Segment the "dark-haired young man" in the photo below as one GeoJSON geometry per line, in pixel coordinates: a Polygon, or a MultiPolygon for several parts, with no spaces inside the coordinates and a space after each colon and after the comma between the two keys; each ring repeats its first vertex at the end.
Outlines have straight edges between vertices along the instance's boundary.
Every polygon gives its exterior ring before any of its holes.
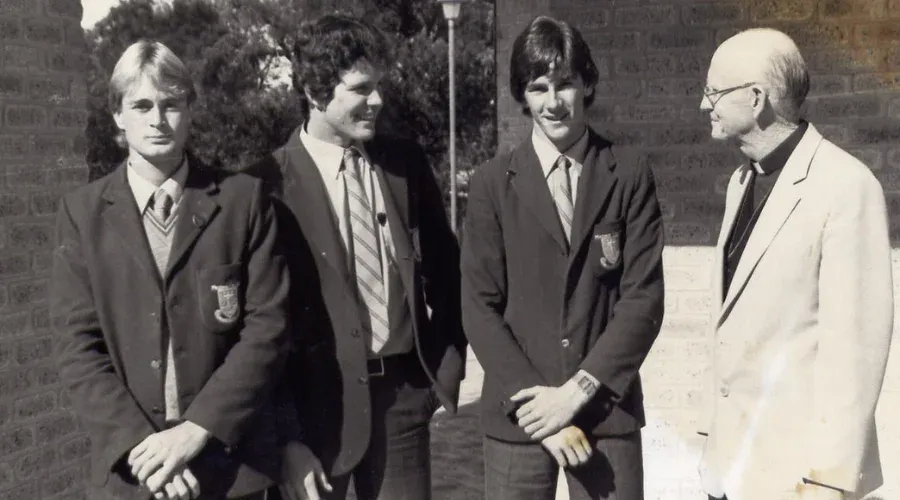
{"type": "Polygon", "coordinates": [[[328,15],[305,25],[301,30],[294,67],[297,88],[302,88],[305,123],[294,132],[287,143],[256,169],[269,183],[279,204],[292,275],[297,352],[289,364],[287,382],[293,385],[304,436],[286,450],[288,477],[281,490],[287,498],[344,498],[352,479],[358,499],[430,499],[430,469],[429,420],[440,404],[455,413],[466,345],[461,326],[459,303],[459,249],[443,208],[439,188],[421,149],[413,143],[376,135],[376,120],[382,107],[381,82],[390,60],[386,38],[372,26],[350,17],[328,15]]]}
{"type": "Polygon", "coordinates": [[[484,428],[486,499],[553,499],[560,465],[565,467],[571,498],[637,500],[644,498],[640,432],[644,419],[638,371],[659,331],[663,314],[662,223],[652,175],[648,168],[619,161],[611,144],[586,125],[585,110],[593,101],[598,72],[580,32],[566,23],[544,16],[534,19],[514,42],[509,79],[513,96],[533,119],[533,134],[510,153],[499,156],[479,168],[471,181],[462,254],[462,307],[465,332],[486,372],[481,403],[484,428]]]}

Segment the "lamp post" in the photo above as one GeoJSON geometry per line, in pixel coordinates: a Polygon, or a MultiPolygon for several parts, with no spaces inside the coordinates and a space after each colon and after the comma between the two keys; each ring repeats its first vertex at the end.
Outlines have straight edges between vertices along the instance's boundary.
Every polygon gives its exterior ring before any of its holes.
{"type": "Polygon", "coordinates": [[[436,0],[441,4],[444,16],[448,24],[448,53],[449,75],[449,111],[450,119],[449,123],[450,131],[450,159],[451,227],[454,233],[457,234],[457,183],[456,160],[456,115],[455,82],[455,26],[460,14],[461,6],[464,0],[436,0]]]}

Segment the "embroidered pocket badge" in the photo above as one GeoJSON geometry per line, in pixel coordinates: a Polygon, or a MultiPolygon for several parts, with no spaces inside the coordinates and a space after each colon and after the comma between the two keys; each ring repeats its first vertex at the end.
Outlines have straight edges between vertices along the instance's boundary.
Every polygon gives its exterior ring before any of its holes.
{"type": "Polygon", "coordinates": [[[621,256],[620,249],[620,232],[612,232],[614,233],[595,234],[594,239],[600,242],[601,253],[600,264],[605,268],[610,270],[615,268],[619,265],[621,256]]]}
{"type": "Polygon", "coordinates": [[[238,283],[228,283],[223,285],[212,285],[211,289],[217,293],[218,304],[219,308],[214,311],[214,315],[217,320],[222,323],[229,324],[234,323],[238,318],[239,314],[238,291],[238,283]]]}

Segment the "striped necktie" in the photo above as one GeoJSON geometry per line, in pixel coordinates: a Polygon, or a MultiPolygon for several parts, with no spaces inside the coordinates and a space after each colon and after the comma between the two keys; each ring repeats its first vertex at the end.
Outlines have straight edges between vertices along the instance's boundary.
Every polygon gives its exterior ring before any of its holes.
{"type": "Polygon", "coordinates": [[[382,266],[382,260],[373,210],[360,178],[360,153],[354,148],[349,148],[344,151],[342,170],[346,184],[349,222],[352,238],[351,251],[358,288],[369,315],[368,332],[371,338],[371,351],[377,354],[388,340],[389,334],[388,310],[382,266]]]}
{"type": "Polygon", "coordinates": [[[570,175],[569,170],[572,164],[565,155],[560,155],[552,167],[550,172],[551,178],[552,194],[565,235],[567,242],[571,243],[571,231],[574,209],[571,192],[570,179],[570,175]]]}

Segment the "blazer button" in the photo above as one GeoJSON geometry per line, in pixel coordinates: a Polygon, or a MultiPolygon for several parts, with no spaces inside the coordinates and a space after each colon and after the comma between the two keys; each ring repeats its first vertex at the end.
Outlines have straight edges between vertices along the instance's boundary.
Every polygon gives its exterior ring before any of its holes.
{"type": "Polygon", "coordinates": [[[360,337],[360,333],[358,329],[352,329],[351,332],[351,336],[355,338],[356,338],[360,337]]]}
{"type": "Polygon", "coordinates": [[[159,406],[153,406],[151,410],[152,412],[156,414],[160,414],[164,412],[163,411],[159,406]]]}
{"type": "Polygon", "coordinates": [[[560,343],[563,348],[565,348],[569,347],[570,343],[569,339],[564,339],[566,338],[562,339],[560,343]]]}
{"type": "Polygon", "coordinates": [[[720,387],[720,393],[722,397],[726,397],[726,398],[730,395],[730,391],[728,387],[723,385],[724,386],[720,387]]]}
{"type": "Polygon", "coordinates": [[[159,370],[161,365],[160,361],[155,359],[153,360],[152,360],[150,364],[151,368],[155,370],[159,370]]]}
{"type": "Polygon", "coordinates": [[[368,383],[368,378],[365,376],[361,376],[358,378],[358,382],[363,385],[367,385],[368,383]]]}

